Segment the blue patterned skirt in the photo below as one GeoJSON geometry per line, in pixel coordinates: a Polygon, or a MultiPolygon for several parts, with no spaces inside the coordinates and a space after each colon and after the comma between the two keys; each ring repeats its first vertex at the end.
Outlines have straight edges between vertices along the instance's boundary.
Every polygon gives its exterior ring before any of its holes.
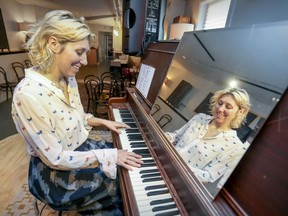
{"type": "MultiPolygon", "coordinates": [[[[40,201],[47,204],[52,208],[59,211],[70,211],[75,210],[84,215],[123,215],[121,209],[122,209],[120,192],[118,184],[118,180],[109,179],[100,168],[90,168],[65,171],[52,169],[46,165],[37,157],[31,157],[29,169],[29,179],[28,183],[30,192],[40,201]]],[[[78,151],[86,151],[94,149],[112,148],[112,143],[105,141],[98,141],[87,139],[81,146],[76,149],[78,151]]]]}

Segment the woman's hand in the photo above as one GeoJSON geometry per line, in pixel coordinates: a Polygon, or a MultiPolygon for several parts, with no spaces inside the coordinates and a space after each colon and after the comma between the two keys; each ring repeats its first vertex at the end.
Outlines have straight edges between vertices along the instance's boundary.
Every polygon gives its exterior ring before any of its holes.
{"type": "Polygon", "coordinates": [[[119,134],[121,133],[121,130],[118,129],[123,128],[130,128],[130,126],[128,126],[128,125],[124,123],[118,122],[107,120],[105,122],[104,120],[104,125],[109,129],[112,131],[114,131],[119,134]]]}
{"type": "Polygon", "coordinates": [[[118,129],[123,128],[130,128],[130,126],[124,123],[112,121],[104,119],[102,119],[93,117],[88,119],[88,124],[91,126],[98,126],[103,125],[105,126],[112,131],[114,131],[119,134],[121,133],[121,130],[118,129]]]}
{"type": "Polygon", "coordinates": [[[133,152],[129,152],[126,150],[118,150],[117,159],[117,164],[129,170],[133,170],[132,167],[137,167],[137,168],[141,167],[141,164],[143,164],[143,161],[141,160],[142,156],[134,153],[133,152]]]}

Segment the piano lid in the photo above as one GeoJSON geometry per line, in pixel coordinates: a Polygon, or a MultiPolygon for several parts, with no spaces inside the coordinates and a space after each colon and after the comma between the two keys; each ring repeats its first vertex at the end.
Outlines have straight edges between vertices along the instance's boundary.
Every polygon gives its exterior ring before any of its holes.
{"type": "MultiPolygon", "coordinates": [[[[287,59],[288,53],[288,45],[287,41],[288,35],[288,22],[275,22],[254,26],[250,28],[228,29],[220,29],[190,32],[185,32],[174,57],[168,70],[166,79],[162,86],[151,112],[155,121],[159,120],[163,115],[168,114],[172,117],[171,121],[163,127],[163,132],[171,132],[181,127],[196,114],[200,112],[209,114],[207,103],[212,94],[217,90],[225,88],[233,81],[237,82],[238,86],[245,89],[249,94],[251,98],[252,107],[248,117],[248,123],[236,131],[243,142],[247,141],[251,143],[287,87],[288,81],[288,72],[287,74],[288,63],[287,59]],[[191,84],[192,88],[181,97],[181,102],[177,101],[178,106],[173,106],[171,102],[169,96],[175,94],[174,92],[183,80],[191,84]]],[[[219,190],[215,188],[217,183],[205,183],[205,188],[209,191],[212,197],[215,197],[219,190]]]]}

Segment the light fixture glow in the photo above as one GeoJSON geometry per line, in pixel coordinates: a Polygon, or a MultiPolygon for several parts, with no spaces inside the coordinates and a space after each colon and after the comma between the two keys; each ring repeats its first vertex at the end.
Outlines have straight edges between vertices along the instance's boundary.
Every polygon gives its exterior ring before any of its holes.
{"type": "Polygon", "coordinates": [[[238,86],[238,84],[236,80],[232,80],[229,82],[229,86],[233,88],[238,86]]]}
{"type": "Polygon", "coordinates": [[[113,32],[115,36],[118,36],[119,34],[118,30],[114,29],[113,32]]]}

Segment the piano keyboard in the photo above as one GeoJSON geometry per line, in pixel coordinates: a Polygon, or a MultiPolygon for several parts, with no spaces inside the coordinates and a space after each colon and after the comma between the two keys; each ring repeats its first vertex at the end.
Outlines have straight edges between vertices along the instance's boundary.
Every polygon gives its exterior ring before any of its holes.
{"type": "Polygon", "coordinates": [[[141,155],[143,160],[144,164],[141,165],[141,168],[134,168],[133,166],[133,171],[129,171],[129,177],[132,183],[132,186],[135,196],[140,215],[150,216],[168,216],[181,215],[165,183],[162,178],[155,161],[152,157],[138,128],[129,110],[125,110],[113,109],[113,113],[115,120],[119,122],[124,122],[132,128],[126,129],[121,129],[120,139],[123,149],[134,152],[141,155]]]}

